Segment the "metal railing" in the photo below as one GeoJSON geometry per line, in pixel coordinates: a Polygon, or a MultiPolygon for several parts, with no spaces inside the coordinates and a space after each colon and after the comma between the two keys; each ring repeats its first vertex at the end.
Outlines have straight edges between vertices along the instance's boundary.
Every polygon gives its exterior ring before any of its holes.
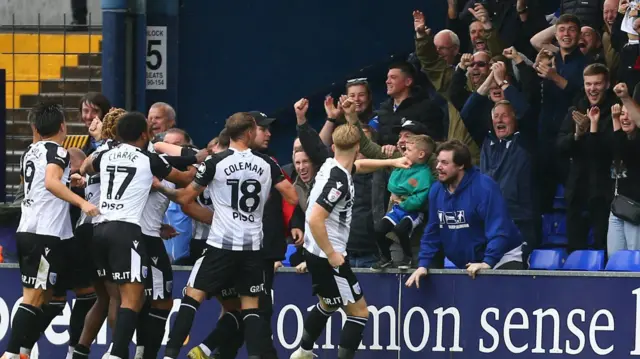
{"type": "Polygon", "coordinates": [[[7,196],[17,191],[20,156],[30,142],[32,137],[27,118],[28,109],[40,101],[47,100],[59,103],[67,112],[69,134],[84,133],[84,126],[78,119],[79,98],[90,91],[101,91],[101,51],[100,47],[101,35],[101,27],[93,25],[89,13],[87,26],[76,26],[68,25],[71,15],[63,14],[61,24],[57,25],[42,24],[42,14],[38,14],[36,23],[32,25],[18,24],[14,13],[9,24],[0,25],[0,68],[6,68],[6,94],[0,94],[6,98],[6,133],[5,138],[6,150],[6,186],[7,196]]]}

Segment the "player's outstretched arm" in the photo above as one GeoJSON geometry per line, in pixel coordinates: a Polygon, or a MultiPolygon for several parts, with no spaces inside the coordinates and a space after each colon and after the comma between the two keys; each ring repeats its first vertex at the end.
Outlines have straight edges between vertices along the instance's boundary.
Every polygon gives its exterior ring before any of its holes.
{"type": "Polygon", "coordinates": [[[165,154],[171,156],[181,156],[182,154],[182,147],[177,145],[172,144],[163,142],[158,142],[154,144],[153,143],[154,150],[159,153],[165,154]]]}
{"type": "Polygon", "coordinates": [[[45,173],[45,188],[55,196],[73,205],[78,207],[89,216],[95,216],[99,214],[99,212],[96,206],[90,203],[71,191],[68,187],[63,184],[61,180],[65,170],[57,164],[50,163],[46,166],[45,173]]]}
{"type": "Polygon", "coordinates": [[[182,210],[185,214],[199,222],[211,225],[213,217],[213,212],[209,209],[202,206],[195,202],[191,202],[181,206],[182,210]]]}
{"type": "Polygon", "coordinates": [[[276,184],[275,187],[281,194],[284,200],[288,203],[294,206],[298,204],[298,195],[293,185],[287,180],[283,180],[276,184]]]}
{"type": "Polygon", "coordinates": [[[187,187],[191,183],[194,178],[196,170],[193,166],[192,168],[187,171],[180,171],[175,168],[173,168],[169,174],[164,178],[167,180],[175,184],[179,187],[187,187]]]}
{"type": "Polygon", "coordinates": [[[370,159],[364,159],[356,160],[354,164],[355,164],[357,173],[369,173],[386,167],[405,168],[403,169],[409,168],[412,164],[410,160],[404,157],[398,157],[400,158],[382,160],[370,159]]]}
{"type": "Polygon", "coordinates": [[[167,188],[161,184],[161,182],[154,179],[154,184],[153,182],[152,188],[160,192],[166,196],[172,201],[181,205],[182,206],[188,205],[193,202],[194,202],[197,197],[204,191],[206,187],[200,185],[194,181],[189,185],[184,188],[180,189],[167,188]]]}

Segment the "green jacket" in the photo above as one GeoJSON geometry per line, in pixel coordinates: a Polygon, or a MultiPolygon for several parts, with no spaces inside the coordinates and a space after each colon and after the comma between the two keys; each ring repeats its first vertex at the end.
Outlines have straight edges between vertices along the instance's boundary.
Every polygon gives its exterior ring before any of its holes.
{"type": "Polygon", "coordinates": [[[388,191],[404,200],[399,204],[401,208],[409,212],[421,211],[428,199],[429,190],[434,178],[431,173],[430,167],[426,164],[416,164],[407,169],[395,169],[391,174],[389,180],[388,187],[388,191]]]}

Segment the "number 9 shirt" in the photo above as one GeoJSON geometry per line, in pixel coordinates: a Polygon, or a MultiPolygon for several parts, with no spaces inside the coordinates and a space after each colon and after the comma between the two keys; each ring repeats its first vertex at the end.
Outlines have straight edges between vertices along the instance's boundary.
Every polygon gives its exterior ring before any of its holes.
{"type": "Polygon", "coordinates": [[[199,185],[205,187],[211,199],[214,211],[213,220],[207,243],[216,248],[237,251],[257,251],[261,249],[263,236],[262,225],[263,210],[272,186],[284,180],[280,167],[269,156],[249,150],[241,151],[232,148],[209,157],[198,169],[194,182],[199,185]]]}

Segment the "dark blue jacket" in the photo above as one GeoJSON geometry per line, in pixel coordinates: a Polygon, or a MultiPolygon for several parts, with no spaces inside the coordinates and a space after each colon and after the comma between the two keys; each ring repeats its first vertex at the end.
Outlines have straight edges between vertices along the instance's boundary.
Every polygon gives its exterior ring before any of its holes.
{"type": "MultiPolygon", "coordinates": [[[[569,82],[564,89],[560,88],[551,81],[546,79],[542,80],[542,104],[539,119],[539,139],[550,143],[554,143],[568,108],[572,105],[572,101],[579,94],[580,90],[583,86],[583,70],[588,64],[587,59],[577,47],[573,52],[569,54],[563,59],[559,51],[555,56],[555,65],[558,73],[569,82]]],[[[523,86],[528,86],[528,84],[523,84],[523,86]]]]}
{"type": "Polygon", "coordinates": [[[482,173],[488,175],[498,183],[501,192],[507,204],[510,216],[515,220],[529,220],[533,218],[534,210],[534,188],[532,167],[533,162],[530,143],[523,136],[521,132],[517,132],[506,138],[500,140],[490,131],[482,146],[481,152],[480,169],[482,173]]]}
{"type": "Polygon", "coordinates": [[[419,267],[428,267],[435,255],[440,251],[459,268],[465,268],[467,263],[477,263],[484,262],[494,267],[506,253],[520,246],[523,241],[521,235],[508,213],[506,204],[495,181],[480,172],[475,166],[465,172],[463,178],[453,194],[440,182],[434,183],[429,195],[429,216],[427,226],[421,241],[419,256],[419,267]]]}
{"type": "Polygon", "coordinates": [[[533,152],[535,143],[536,121],[534,112],[527,102],[525,96],[513,86],[505,88],[505,98],[510,101],[516,113],[519,131],[501,141],[495,135],[492,129],[487,132],[487,121],[483,118],[491,118],[490,110],[493,106],[493,102],[485,96],[474,93],[468,99],[462,111],[463,120],[476,142],[481,145],[480,164],[480,171],[494,179],[499,185],[501,192],[507,203],[510,216],[515,220],[531,220],[534,215],[534,196],[536,192],[533,180],[533,152]]]}

